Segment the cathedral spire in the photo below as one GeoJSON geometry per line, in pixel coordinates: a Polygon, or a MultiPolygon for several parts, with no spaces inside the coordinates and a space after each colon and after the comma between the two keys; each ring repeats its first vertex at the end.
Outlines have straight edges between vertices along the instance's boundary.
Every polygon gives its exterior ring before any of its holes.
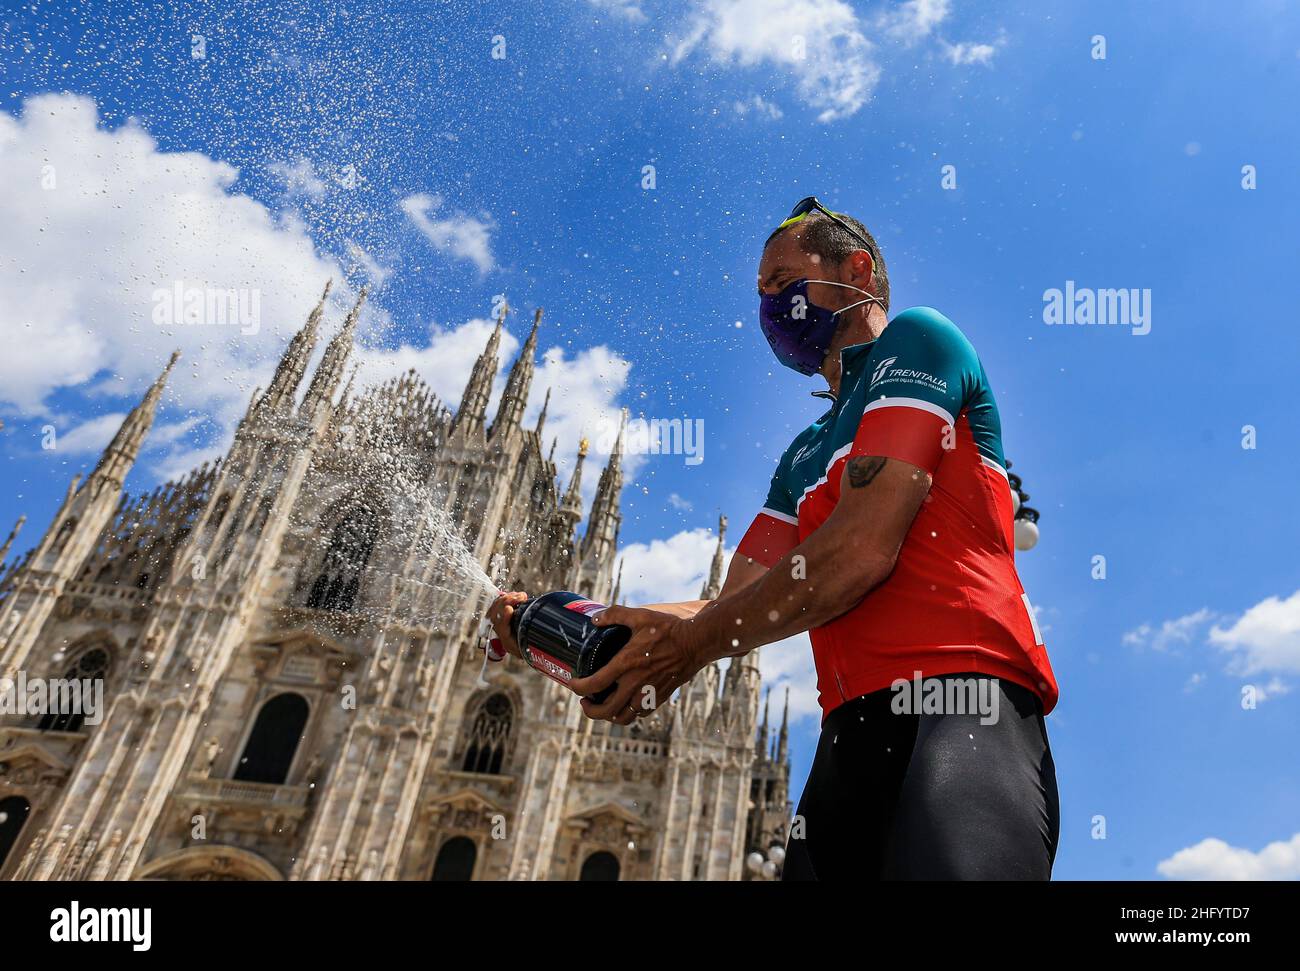
{"type": "Polygon", "coordinates": [[[701,599],[714,600],[720,595],[722,585],[725,553],[725,541],[727,525],[727,519],[725,515],[719,515],[719,533],[718,540],[711,566],[710,575],[701,592],[701,599]]]}
{"type": "Polygon", "coordinates": [[[56,515],[32,553],[27,577],[0,603],[0,629],[5,632],[4,650],[0,656],[0,677],[13,677],[23,667],[57,601],[83,564],[103,530],[119,509],[123,482],[135,462],[145,438],[152,425],[165,384],[181,353],[174,351],[169,362],[139,402],[126,417],[88,478],[75,476],[56,515]]]}
{"type": "Polygon", "coordinates": [[[493,382],[499,366],[498,354],[504,322],[510,309],[508,304],[503,304],[494,329],[484,350],[476,360],[455,418],[455,430],[467,432],[474,428],[482,428],[485,419],[493,382]]]}
{"type": "Polygon", "coordinates": [[[523,347],[510,372],[490,434],[495,436],[499,430],[507,432],[521,425],[528,399],[535,368],[535,359],[539,326],[542,316],[542,309],[538,307],[532,327],[523,347]]]}
{"type": "Polygon", "coordinates": [[[552,388],[548,387],[546,393],[542,409],[539,415],[536,427],[536,434],[540,443],[548,412],[552,388]]]}
{"type": "Polygon", "coordinates": [[[607,465],[602,472],[593,501],[590,519],[584,536],[582,553],[584,558],[593,556],[598,560],[603,560],[614,551],[621,522],[619,501],[623,483],[621,467],[627,420],[627,409],[621,411],[618,435],[607,465]]]}
{"type": "Polygon", "coordinates": [[[339,388],[348,359],[352,350],[359,315],[367,296],[367,288],[363,286],[356,301],[339,331],[330,341],[303,400],[301,415],[313,418],[323,405],[328,405],[339,388]]]}
{"type": "MultiPolygon", "coordinates": [[[[767,752],[769,733],[770,687],[765,691],[764,702],[763,718],[758,731],[758,749],[761,756],[765,757],[767,752]]],[[[733,664],[738,659],[733,659],[733,664]]]]}
{"type": "Polygon", "coordinates": [[[560,505],[560,513],[575,525],[581,519],[582,511],[581,488],[581,476],[584,463],[588,453],[589,443],[585,436],[580,441],[576,464],[566,493],[560,505]]]}
{"type": "Polygon", "coordinates": [[[621,596],[621,582],[623,570],[624,560],[620,559],[615,582],[611,594],[610,601],[610,605],[617,605],[621,596]]]}
{"type": "Polygon", "coordinates": [[[277,367],[273,379],[261,401],[268,407],[279,409],[290,406],[310,360],[318,338],[319,325],[332,284],[332,278],[327,282],[317,305],[311,312],[306,322],[291,340],[277,367]]]}
{"type": "Polygon", "coordinates": [[[153,423],[157,407],[168,378],[180,356],[178,350],[173,352],[167,365],[140,401],[127,416],[112,440],[101,455],[97,465],[83,487],[88,486],[97,481],[107,481],[119,488],[135,462],[144,439],[153,423]]]}
{"type": "Polygon", "coordinates": [[[789,686],[787,685],[785,691],[785,697],[782,723],[779,734],[779,738],[777,754],[777,762],[786,762],[788,751],[789,702],[789,686]]]}

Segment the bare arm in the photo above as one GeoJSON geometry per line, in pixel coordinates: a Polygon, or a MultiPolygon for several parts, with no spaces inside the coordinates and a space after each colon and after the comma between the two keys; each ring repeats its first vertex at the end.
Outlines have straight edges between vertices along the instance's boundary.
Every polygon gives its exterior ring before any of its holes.
{"type": "Polygon", "coordinates": [[[846,463],[841,482],[840,500],[826,522],[758,579],[703,608],[691,621],[703,663],[742,653],[826,623],[853,608],[891,573],[905,537],[931,485],[931,475],[908,462],[875,456],[858,456],[846,463]]]}
{"type": "MultiPolygon", "coordinates": [[[[752,559],[737,553],[732,558],[718,599],[720,600],[736,593],[760,579],[767,571],[766,567],[752,559]]],[[[645,605],[645,609],[654,610],[681,618],[692,618],[703,609],[716,601],[702,600],[645,605]]]]}
{"type": "Polygon", "coordinates": [[[878,456],[858,456],[846,462],[839,501],[825,523],[756,579],[704,607],[689,620],[639,608],[612,607],[592,618],[597,625],[625,624],[635,631],[629,645],[597,673],[569,684],[579,694],[592,695],[617,682],[615,690],[602,705],[584,697],[583,710],[588,716],[627,724],[668,697],[705,665],[726,656],[734,656],[821,625],[849,611],[891,573],[904,540],[931,486],[930,474],[907,462],[878,456]]]}

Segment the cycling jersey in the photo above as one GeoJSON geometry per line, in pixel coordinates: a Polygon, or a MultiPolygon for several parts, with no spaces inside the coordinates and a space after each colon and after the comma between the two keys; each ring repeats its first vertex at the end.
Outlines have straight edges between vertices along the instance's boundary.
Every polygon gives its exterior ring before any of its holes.
{"type": "Polygon", "coordinates": [[[1049,713],[1059,694],[1037,623],[1014,566],[1013,503],[1000,441],[1000,418],[987,377],[972,345],[952,322],[932,308],[918,307],[899,313],[876,340],[842,349],[840,391],[831,409],[796,437],[779,461],[767,500],[737,550],[769,568],[817,529],[838,504],[844,464],[854,456],[882,456],[907,462],[932,474],[932,485],[904,541],[891,575],[845,614],[810,631],[824,715],[853,698],[890,686],[897,679],[970,672],[1005,678],[1035,692],[1049,713]]]}

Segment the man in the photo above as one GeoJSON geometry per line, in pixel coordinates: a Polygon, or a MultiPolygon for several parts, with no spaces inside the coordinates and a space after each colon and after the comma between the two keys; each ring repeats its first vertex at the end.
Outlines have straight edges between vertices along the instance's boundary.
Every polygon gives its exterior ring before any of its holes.
{"type": "MultiPolygon", "coordinates": [[[[1004,467],[997,406],[975,350],[953,323],[932,308],[912,308],[888,320],[888,276],[874,239],[861,223],[809,198],[768,238],[759,267],[760,321],[780,363],[827,380],[832,408],[795,438],[777,466],[766,503],[740,543],[716,601],[605,609],[595,622],[630,626],[634,638],[603,670],[570,686],[583,697],[616,685],[603,705],[583,698],[585,714],[625,725],[661,703],[705,665],[809,630],[824,715],[821,738],[788,840],[784,879],[1049,879],[1060,823],[1055,774],[1043,718],[1057,702],[1057,685],[1013,561],[1013,500],[1004,467]],[[984,699],[988,705],[963,704],[962,697],[984,699]]],[[[523,594],[506,594],[492,606],[495,630],[513,653],[507,619],[523,594]]]]}

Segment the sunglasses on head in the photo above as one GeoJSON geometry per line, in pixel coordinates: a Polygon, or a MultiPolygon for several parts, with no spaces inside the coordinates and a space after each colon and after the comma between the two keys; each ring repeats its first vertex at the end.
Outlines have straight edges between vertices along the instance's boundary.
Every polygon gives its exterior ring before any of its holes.
{"type": "Polygon", "coordinates": [[[862,244],[863,248],[868,252],[872,259],[874,264],[879,262],[873,245],[860,233],[855,230],[842,219],[841,215],[830,210],[820,203],[814,195],[803,199],[795,206],[790,215],[778,226],[778,232],[802,220],[814,212],[819,212],[828,218],[862,244]]]}

